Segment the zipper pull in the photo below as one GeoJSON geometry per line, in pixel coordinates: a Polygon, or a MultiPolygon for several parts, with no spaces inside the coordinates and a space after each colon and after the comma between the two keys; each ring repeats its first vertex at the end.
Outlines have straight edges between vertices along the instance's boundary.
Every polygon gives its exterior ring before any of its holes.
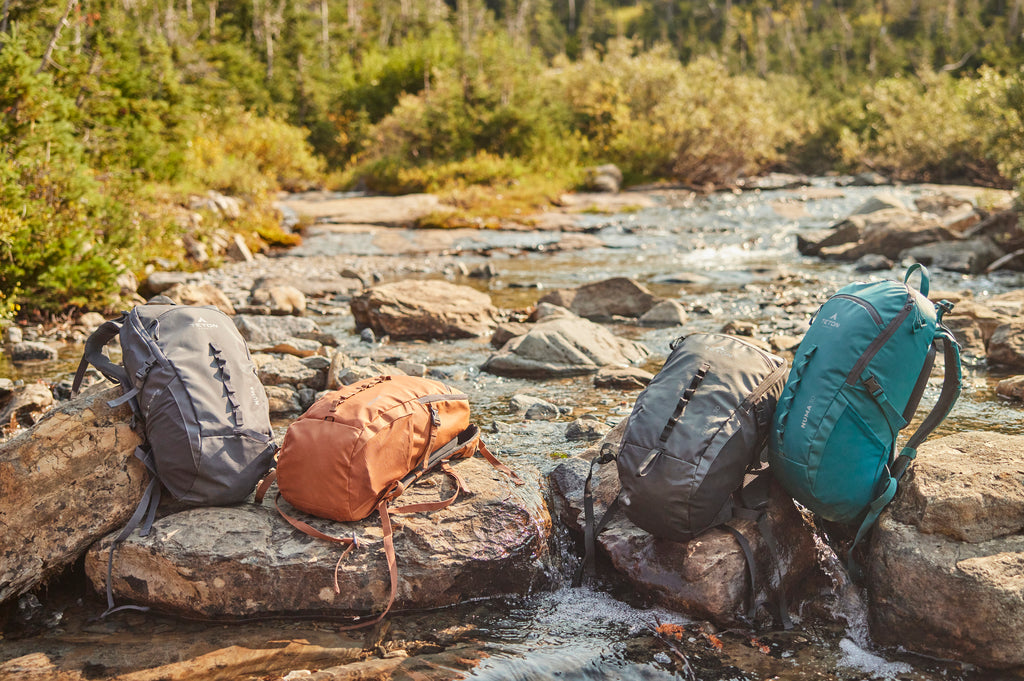
{"type": "Polygon", "coordinates": [[[657,459],[663,451],[661,448],[655,448],[650,451],[645,459],[642,463],[637,473],[637,477],[645,477],[653,466],[657,459]]]}

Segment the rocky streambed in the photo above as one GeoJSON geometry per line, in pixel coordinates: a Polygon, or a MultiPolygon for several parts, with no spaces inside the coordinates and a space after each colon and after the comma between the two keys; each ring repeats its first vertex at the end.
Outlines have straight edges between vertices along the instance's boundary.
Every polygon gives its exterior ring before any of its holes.
{"type": "MultiPolygon", "coordinates": [[[[387,586],[373,517],[354,529],[367,543],[345,566],[342,597],[328,589],[333,550],[294,537],[269,503],[222,509],[166,509],[151,539],[132,538],[119,552],[114,582],[117,599],[152,605],[154,613],[123,613],[97,622],[107,546],[99,539],[122,524],[144,477],[123,456],[133,448],[126,415],[102,407],[108,388],[99,381],[79,400],[67,401],[67,375],[95,318],[61,330],[19,329],[5,346],[9,362],[3,421],[9,430],[0,463],[0,544],[4,637],[0,644],[0,676],[7,678],[493,678],[907,678],[1004,678],[1022,664],[1018,538],[1024,525],[1024,455],[1020,373],[1024,373],[1024,278],[1011,257],[1017,236],[1005,222],[1006,195],[969,188],[858,186],[807,179],[707,196],[672,190],[566,197],[562,209],[493,230],[413,230],[407,226],[417,214],[439,208],[429,196],[388,199],[310,195],[287,198],[284,207],[315,219],[301,246],[285,254],[249,258],[198,274],[153,273],[139,295],[161,293],[184,303],[213,304],[233,314],[255,357],[274,410],[278,434],[324,390],[384,372],[433,376],[466,391],[490,448],[532,482],[515,494],[484,467],[467,472],[472,495],[441,513],[402,521],[395,542],[403,572],[396,615],[368,632],[338,633],[338,617],[372,611],[387,586]],[[741,555],[725,532],[684,544],[654,541],[626,525],[603,536],[601,579],[579,590],[565,585],[579,557],[579,499],[587,461],[629,413],[635,395],[658,368],[673,337],[697,331],[725,331],[750,338],[784,355],[795,347],[811,314],[830,292],[855,278],[898,277],[909,259],[926,261],[932,269],[932,298],[950,298],[966,358],[965,395],[919,458],[900,502],[880,525],[869,587],[852,586],[824,538],[783,494],[775,496],[772,516],[789,552],[782,581],[799,623],[796,631],[776,631],[766,608],[755,623],[741,619],[748,596],[741,555]]],[[[446,494],[439,479],[416,493],[446,494]]],[[[924,397],[926,405],[938,395],[939,372],[924,397]]]]}

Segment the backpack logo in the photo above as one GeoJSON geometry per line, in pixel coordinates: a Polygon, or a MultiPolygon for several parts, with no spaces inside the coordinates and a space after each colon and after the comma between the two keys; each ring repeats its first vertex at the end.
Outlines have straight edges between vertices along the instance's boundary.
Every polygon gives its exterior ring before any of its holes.
{"type": "Polygon", "coordinates": [[[822,320],[822,324],[829,327],[834,328],[839,328],[840,324],[837,320],[837,313],[833,313],[830,317],[822,320]]]}
{"type": "Polygon", "coordinates": [[[188,326],[196,328],[219,328],[217,324],[206,322],[201,316],[194,322],[193,322],[188,326]]]}
{"type": "Polygon", "coordinates": [[[250,386],[250,395],[254,406],[259,407],[262,403],[262,401],[255,387],[256,386],[250,386]]]}

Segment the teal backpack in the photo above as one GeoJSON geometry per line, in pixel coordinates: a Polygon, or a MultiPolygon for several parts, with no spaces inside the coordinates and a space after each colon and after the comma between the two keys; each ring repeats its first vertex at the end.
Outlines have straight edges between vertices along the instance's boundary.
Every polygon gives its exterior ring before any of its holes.
{"type": "Polygon", "coordinates": [[[793,498],[826,520],[860,525],[852,546],[857,545],[896,493],[897,483],[913,459],[920,444],[947,415],[960,394],[961,372],[959,345],[940,319],[953,308],[947,300],[934,304],[928,300],[929,278],[925,267],[915,263],[907,271],[903,282],[850,283],[828,299],[816,312],[796,352],[787,382],[777,405],[769,447],[769,464],[774,475],[793,498]],[[895,449],[898,434],[914,416],[928,380],[940,339],[944,350],[945,377],[938,401],[899,453],[895,449]],[[919,290],[908,284],[913,273],[920,272],[919,290]]]}

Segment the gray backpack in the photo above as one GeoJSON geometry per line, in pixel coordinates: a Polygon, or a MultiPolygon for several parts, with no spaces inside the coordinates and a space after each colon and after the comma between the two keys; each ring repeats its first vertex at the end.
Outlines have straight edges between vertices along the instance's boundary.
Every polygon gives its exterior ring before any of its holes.
{"type": "Polygon", "coordinates": [[[77,394],[89,364],[95,366],[105,377],[121,386],[124,394],[109,405],[132,404],[134,427],[141,425],[145,443],[134,452],[152,474],[150,482],[132,518],[112,544],[108,564],[107,587],[108,612],[114,611],[110,581],[114,550],[138,526],[142,536],[147,536],[160,500],[161,483],[176,500],[191,505],[227,505],[244,501],[271,467],[276,446],[273,442],[267,396],[257,375],[247,346],[231,319],[216,308],[155,304],[140,305],[99,327],[86,342],[84,354],[73,381],[72,394],[77,394]],[[122,358],[121,364],[112,363],[103,353],[103,347],[119,336],[122,358]]]}
{"type": "MultiPolygon", "coordinates": [[[[675,541],[688,541],[714,527],[723,527],[735,536],[747,559],[751,580],[755,574],[752,552],[745,537],[726,522],[736,517],[758,521],[758,526],[772,553],[777,549],[763,516],[768,496],[765,476],[747,476],[761,467],[761,455],[767,445],[775,406],[784,386],[789,367],[783,359],[738,338],[722,334],[698,333],[676,339],[662,368],[638,396],[628,420],[617,454],[604,450],[594,463],[616,462],[621,491],[596,529],[593,525],[593,506],[589,475],[584,491],[586,556],[583,566],[592,570],[594,540],[616,508],[621,508],[633,523],[653,535],[675,541]]],[[[784,624],[789,624],[783,604],[779,612],[784,624]]]]}

